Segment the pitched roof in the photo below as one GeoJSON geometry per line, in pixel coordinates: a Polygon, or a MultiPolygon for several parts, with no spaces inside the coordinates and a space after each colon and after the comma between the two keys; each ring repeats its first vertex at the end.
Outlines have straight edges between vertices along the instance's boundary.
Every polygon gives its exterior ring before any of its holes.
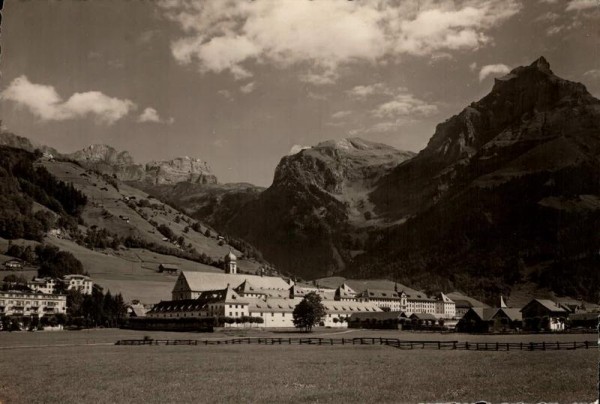
{"type": "Polygon", "coordinates": [[[400,293],[393,290],[371,289],[367,289],[359,294],[359,297],[373,299],[389,299],[400,300],[400,293]]]}
{"type": "Polygon", "coordinates": [[[503,313],[512,321],[521,321],[522,319],[522,314],[519,308],[514,308],[500,307],[495,315],[495,316],[501,313],[503,313]]]}
{"type": "Polygon", "coordinates": [[[203,272],[181,271],[180,277],[184,277],[190,290],[197,292],[224,289],[228,284],[233,287],[237,287],[245,281],[249,281],[254,287],[266,289],[283,290],[287,291],[289,288],[289,284],[279,277],[260,276],[244,274],[231,274],[203,272]]]}
{"type": "Polygon", "coordinates": [[[159,268],[161,268],[169,270],[179,270],[179,266],[177,264],[165,263],[161,263],[159,266],[159,268]]]}
{"type": "Polygon", "coordinates": [[[383,311],[375,304],[370,302],[346,301],[341,301],[323,300],[322,303],[328,313],[332,314],[337,313],[342,314],[348,314],[358,312],[379,312],[383,311]]]}
{"type": "Polygon", "coordinates": [[[355,297],[357,293],[345,283],[344,283],[338,287],[335,291],[335,294],[336,298],[353,298],[355,297]]]}
{"type": "Polygon", "coordinates": [[[448,296],[443,293],[440,293],[439,300],[440,300],[445,303],[454,303],[454,301],[448,297],[448,296]]]}
{"type": "Polygon", "coordinates": [[[303,298],[292,298],[294,299],[286,298],[269,298],[265,301],[258,299],[249,299],[249,313],[261,312],[265,312],[269,313],[278,312],[288,313],[292,313],[297,304],[301,302],[303,298]]]}
{"type": "Polygon", "coordinates": [[[562,313],[566,314],[567,312],[564,308],[557,306],[553,301],[545,299],[533,299],[526,305],[520,310],[521,312],[526,308],[535,302],[536,302],[542,306],[549,311],[555,313],[562,313]]]}
{"type": "Polygon", "coordinates": [[[445,294],[456,303],[458,300],[467,301],[471,304],[472,307],[484,307],[489,308],[490,306],[480,301],[469,296],[463,294],[459,292],[455,291],[456,292],[452,292],[445,294]]]}
{"type": "Polygon", "coordinates": [[[413,319],[424,320],[430,320],[437,321],[438,319],[433,314],[429,313],[412,313],[409,318],[413,319]]]}

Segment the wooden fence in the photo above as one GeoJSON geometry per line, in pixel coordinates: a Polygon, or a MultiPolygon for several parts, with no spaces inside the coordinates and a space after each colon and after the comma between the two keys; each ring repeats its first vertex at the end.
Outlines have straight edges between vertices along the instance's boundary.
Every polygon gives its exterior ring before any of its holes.
{"type": "Polygon", "coordinates": [[[216,340],[203,339],[205,340],[175,339],[170,340],[162,339],[130,339],[117,341],[115,345],[237,345],[242,344],[273,345],[384,345],[400,349],[426,349],[449,350],[496,351],[533,351],[570,350],[598,348],[598,341],[548,342],[481,342],[437,341],[411,341],[388,338],[365,337],[361,338],[317,338],[313,337],[301,338],[266,338],[255,337],[251,338],[239,338],[216,340]]]}

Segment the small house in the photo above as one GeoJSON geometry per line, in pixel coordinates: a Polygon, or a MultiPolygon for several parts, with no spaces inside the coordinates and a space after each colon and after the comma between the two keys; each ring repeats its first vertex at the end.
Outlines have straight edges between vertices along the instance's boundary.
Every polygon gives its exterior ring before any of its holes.
{"type": "Polygon", "coordinates": [[[543,330],[550,331],[560,331],[564,330],[566,320],[568,313],[565,309],[559,306],[550,300],[540,299],[533,299],[521,309],[524,329],[532,331],[539,331],[543,330]]]}
{"type": "Polygon", "coordinates": [[[4,266],[6,270],[19,270],[23,269],[24,264],[22,263],[24,262],[18,259],[12,259],[5,262],[4,261],[4,266]]]}
{"type": "Polygon", "coordinates": [[[159,266],[159,272],[163,273],[164,272],[171,274],[175,274],[178,273],[179,269],[178,265],[174,264],[165,263],[161,263],[159,266]]]}
{"type": "Polygon", "coordinates": [[[468,310],[458,323],[456,329],[461,332],[479,333],[498,332],[505,332],[522,329],[522,317],[520,309],[503,307],[497,308],[474,308],[468,310]]]}

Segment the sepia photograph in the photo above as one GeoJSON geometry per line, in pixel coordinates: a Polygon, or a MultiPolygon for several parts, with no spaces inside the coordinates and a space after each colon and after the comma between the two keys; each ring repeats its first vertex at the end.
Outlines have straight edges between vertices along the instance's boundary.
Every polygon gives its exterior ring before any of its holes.
{"type": "Polygon", "coordinates": [[[54,403],[599,403],[600,391],[600,0],[0,0],[0,404],[54,403]]]}

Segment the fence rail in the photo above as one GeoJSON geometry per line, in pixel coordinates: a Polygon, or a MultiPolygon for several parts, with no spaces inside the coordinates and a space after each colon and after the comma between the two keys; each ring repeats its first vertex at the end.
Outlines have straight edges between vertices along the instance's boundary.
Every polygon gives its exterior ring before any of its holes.
{"type": "Polygon", "coordinates": [[[196,340],[186,339],[129,339],[116,341],[116,345],[225,345],[247,344],[268,345],[384,345],[400,349],[426,349],[449,350],[490,351],[532,351],[571,350],[598,348],[598,341],[548,342],[488,342],[446,341],[410,341],[391,338],[364,337],[358,338],[334,338],[300,337],[288,338],[252,337],[253,338],[213,339],[196,340]]]}

